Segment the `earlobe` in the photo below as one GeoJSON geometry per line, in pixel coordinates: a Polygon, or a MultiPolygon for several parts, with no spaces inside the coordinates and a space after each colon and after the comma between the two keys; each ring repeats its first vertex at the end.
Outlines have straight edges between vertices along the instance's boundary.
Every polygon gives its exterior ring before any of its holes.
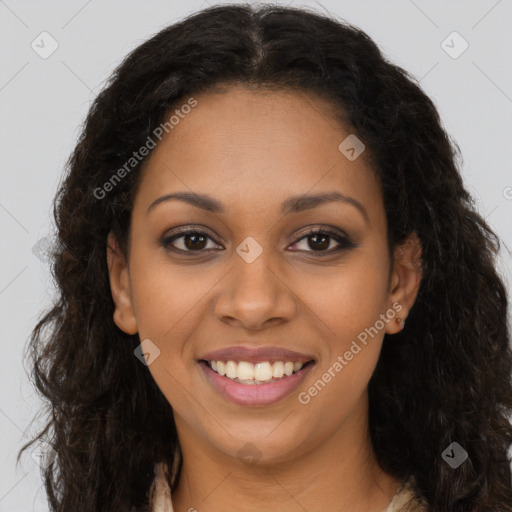
{"type": "Polygon", "coordinates": [[[389,334],[394,334],[402,330],[406,320],[408,313],[414,304],[419,290],[422,276],[422,262],[421,258],[422,254],[421,244],[416,233],[412,233],[405,242],[395,249],[394,258],[394,267],[390,285],[389,306],[395,303],[399,303],[403,308],[396,314],[397,320],[388,323],[385,331],[389,334]]]}
{"type": "Polygon", "coordinates": [[[107,241],[107,261],[111,292],[115,307],[113,318],[116,325],[123,331],[128,334],[135,334],[138,332],[132,300],[130,278],[126,259],[119,247],[119,245],[114,235],[109,233],[107,241]]]}

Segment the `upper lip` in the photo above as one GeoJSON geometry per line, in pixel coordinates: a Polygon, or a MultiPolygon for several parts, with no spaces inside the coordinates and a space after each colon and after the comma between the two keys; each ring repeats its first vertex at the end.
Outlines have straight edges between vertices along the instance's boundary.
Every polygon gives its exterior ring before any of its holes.
{"type": "Polygon", "coordinates": [[[270,362],[281,361],[289,361],[305,363],[315,359],[312,355],[305,354],[280,347],[272,346],[257,347],[237,346],[233,346],[211,351],[201,356],[198,360],[215,361],[245,361],[254,363],[266,361],[270,362]]]}

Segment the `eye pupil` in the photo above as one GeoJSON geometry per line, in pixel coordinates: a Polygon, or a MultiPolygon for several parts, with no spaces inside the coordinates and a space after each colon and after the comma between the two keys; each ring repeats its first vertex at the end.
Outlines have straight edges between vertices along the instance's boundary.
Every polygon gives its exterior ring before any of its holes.
{"type": "Polygon", "coordinates": [[[198,239],[202,239],[203,245],[206,238],[206,237],[202,235],[198,234],[188,234],[184,236],[184,243],[187,248],[192,250],[195,249],[200,249],[205,248],[200,243],[200,246],[195,245],[198,239]],[[190,243],[190,242],[193,238],[194,241],[190,243]]]}
{"type": "Polygon", "coordinates": [[[320,245],[316,242],[314,246],[310,244],[308,244],[312,249],[317,250],[327,249],[329,246],[329,238],[331,238],[327,235],[318,234],[314,234],[309,236],[310,241],[312,238],[317,239],[321,239],[322,241],[320,245]]]}

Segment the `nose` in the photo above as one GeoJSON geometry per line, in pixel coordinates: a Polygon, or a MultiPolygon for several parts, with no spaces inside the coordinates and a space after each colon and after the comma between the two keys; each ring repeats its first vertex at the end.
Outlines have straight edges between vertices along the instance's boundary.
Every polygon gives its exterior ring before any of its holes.
{"type": "Polygon", "coordinates": [[[215,303],[214,310],[215,315],[222,321],[236,327],[240,327],[249,330],[258,330],[271,324],[278,324],[291,321],[297,310],[297,302],[290,283],[286,282],[285,273],[278,268],[287,263],[273,264],[270,257],[264,250],[254,261],[248,262],[238,255],[234,255],[234,266],[222,281],[220,291],[215,303]]]}

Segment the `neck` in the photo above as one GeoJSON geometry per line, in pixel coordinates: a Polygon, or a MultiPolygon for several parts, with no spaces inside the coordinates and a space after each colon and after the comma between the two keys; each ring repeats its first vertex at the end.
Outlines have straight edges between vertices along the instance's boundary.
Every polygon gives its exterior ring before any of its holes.
{"type": "Polygon", "coordinates": [[[368,432],[362,425],[367,425],[367,407],[347,420],[336,432],[320,444],[312,442],[311,448],[292,459],[278,461],[269,459],[249,462],[227,455],[206,445],[188,429],[180,428],[181,418],[176,418],[183,458],[183,463],[179,481],[172,497],[175,512],[189,511],[212,512],[240,509],[249,512],[260,512],[264,510],[277,510],[281,512],[316,511],[335,510],[341,512],[384,512],[398,489],[399,480],[386,474],[378,465],[373,452],[368,432]]]}

